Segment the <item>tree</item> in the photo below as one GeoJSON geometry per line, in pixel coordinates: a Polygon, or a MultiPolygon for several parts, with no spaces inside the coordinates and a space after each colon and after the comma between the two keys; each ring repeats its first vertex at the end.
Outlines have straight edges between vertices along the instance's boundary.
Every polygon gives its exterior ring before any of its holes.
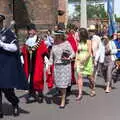
{"type": "MultiPolygon", "coordinates": [[[[70,2],[79,2],[81,0],[67,0],[70,2]]],[[[103,0],[87,0],[88,2],[91,1],[99,2],[100,1],[105,1],[103,0]]]]}
{"type": "MultiPolygon", "coordinates": [[[[87,17],[90,18],[98,18],[102,19],[107,18],[107,14],[104,8],[104,5],[100,4],[96,5],[87,5],[87,17]]],[[[75,14],[74,18],[76,19],[80,17],[80,5],[77,5],[75,9],[75,13],[73,14],[75,14]]]]}

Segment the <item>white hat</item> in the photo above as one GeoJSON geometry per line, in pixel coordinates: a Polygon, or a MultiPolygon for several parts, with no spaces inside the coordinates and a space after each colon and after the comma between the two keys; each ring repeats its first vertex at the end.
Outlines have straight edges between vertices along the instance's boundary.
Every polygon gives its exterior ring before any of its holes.
{"type": "Polygon", "coordinates": [[[90,25],[88,29],[90,31],[95,31],[96,29],[95,25],[90,25]]]}

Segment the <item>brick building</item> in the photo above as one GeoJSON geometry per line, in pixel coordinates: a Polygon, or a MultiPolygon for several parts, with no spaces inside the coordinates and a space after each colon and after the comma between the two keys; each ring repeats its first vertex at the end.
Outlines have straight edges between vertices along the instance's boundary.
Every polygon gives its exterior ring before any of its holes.
{"type": "Polygon", "coordinates": [[[36,24],[37,27],[41,29],[45,29],[51,27],[55,25],[59,22],[61,22],[66,23],[67,21],[66,13],[67,9],[67,0],[0,0],[0,5],[1,5],[0,9],[0,13],[5,14],[6,18],[7,18],[5,22],[7,24],[9,24],[10,20],[15,19],[17,27],[18,28],[23,28],[28,24],[32,22],[32,23],[36,24]],[[60,16],[58,14],[58,10],[60,10],[64,11],[64,14],[60,16]]]}
{"type": "Polygon", "coordinates": [[[59,14],[58,16],[58,22],[65,23],[63,24],[67,25],[68,19],[68,0],[58,0],[58,11],[63,11],[64,14],[60,16],[59,14]]]}
{"type": "Polygon", "coordinates": [[[10,21],[13,19],[13,0],[0,0],[0,14],[5,14],[6,17],[5,24],[6,25],[8,26],[10,21]]]}
{"type": "Polygon", "coordinates": [[[6,16],[5,25],[8,26],[9,26],[10,21],[14,19],[16,23],[15,28],[18,38],[20,42],[20,44],[24,43],[26,36],[26,25],[30,23],[34,23],[38,29],[38,30],[42,30],[51,29],[58,23],[61,22],[65,24],[67,23],[67,16],[66,18],[67,12],[67,1],[69,0],[0,0],[0,6],[1,4],[0,10],[0,14],[4,14],[6,16]],[[58,16],[58,12],[59,10],[63,12],[65,14],[59,15],[58,16]]]}

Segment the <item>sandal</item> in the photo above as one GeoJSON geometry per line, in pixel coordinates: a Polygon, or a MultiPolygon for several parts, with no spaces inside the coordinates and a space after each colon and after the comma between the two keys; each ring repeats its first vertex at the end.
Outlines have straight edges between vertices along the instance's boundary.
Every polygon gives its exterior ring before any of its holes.
{"type": "Polygon", "coordinates": [[[76,98],[76,101],[80,101],[83,97],[84,96],[80,95],[76,98]]]}
{"type": "Polygon", "coordinates": [[[92,90],[90,94],[91,97],[97,96],[96,95],[95,91],[92,90]]]}
{"type": "Polygon", "coordinates": [[[105,93],[110,93],[111,92],[111,88],[107,88],[105,91],[105,93]]]}

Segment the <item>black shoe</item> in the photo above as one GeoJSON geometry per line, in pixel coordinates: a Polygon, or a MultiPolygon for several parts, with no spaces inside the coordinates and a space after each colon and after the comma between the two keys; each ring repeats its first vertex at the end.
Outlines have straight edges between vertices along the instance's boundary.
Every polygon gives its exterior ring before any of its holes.
{"type": "Polygon", "coordinates": [[[26,98],[26,104],[28,104],[32,102],[28,99],[30,98],[26,98]]]}
{"type": "Polygon", "coordinates": [[[38,92],[38,94],[36,96],[36,101],[39,103],[43,103],[44,96],[42,92],[38,92]]]}
{"type": "Polygon", "coordinates": [[[20,112],[19,111],[19,106],[17,105],[18,106],[13,106],[13,116],[19,116],[20,112]]]}
{"type": "Polygon", "coordinates": [[[30,98],[26,98],[26,104],[29,104],[34,102],[36,100],[31,100],[30,98]]]}
{"type": "Polygon", "coordinates": [[[0,112],[0,118],[3,118],[4,117],[2,112],[1,114],[0,112]]]}
{"type": "Polygon", "coordinates": [[[36,100],[38,103],[43,103],[43,97],[37,97],[36,100]]]}
{"type": "Polygon", "coordinates": [[[36,95],[34,93],[34,96],[33,96],[29,94],[26,98],[26,104],[30,104],[31,103],[36,102],[36,95]]]}
{"type": "Polygon", "coordinates": [[[50,98],[46,96],[45,99],[45,100],[47,104],[51,104],[52,102],[51,103],[51,98],[50,98]]]}
{"type": "Polygon", "coordinates": [[[71,86],[68,86],[66,93],[67,96],[71,96],[70,95],[72,91],[71,90],[71,86]]]}
{"type": "Polygon", "coordinates": [[[67,93],[71,93],[71,87],[73,86],[68,86],[67,89],[67,93]]]}
{"type": "Polygon", "coordinates": [[[65,108],[65,104],[64,106],[59,106],[60,109],[64,109],[65,108]]]}

